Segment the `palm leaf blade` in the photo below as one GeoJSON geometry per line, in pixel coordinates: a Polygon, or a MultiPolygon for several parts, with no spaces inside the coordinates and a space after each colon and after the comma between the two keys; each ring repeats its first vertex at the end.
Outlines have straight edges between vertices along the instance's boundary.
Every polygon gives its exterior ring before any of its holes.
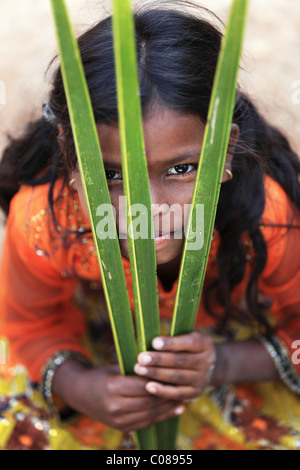
{"type": "Polygon", "coordinates": [[[128,203],[128,208],[134,208],[136,204],[146,211],[141,215],[141,221],[144,225],[144,231],[141,238],[131,230],[133,220],[132,213],[128,218],[128,241],[130,252],[130,260],[132,267],[132,274],[135,292],[135,300],[137,319],[140,328],[140,350],[146,350],[150,348],[153,337],[159,333],[159,321],[155,248],[152,233],[152,214],[149,182],[143,135],[142,118],[139,94],[139,84],[138,80],[136,50],[134,35],[134,27],[131,9],[129,0],[114,0],[114,31],[116,71],[118,95],[119,121],[122,155],[122,163],[124,186],[124,190],[128,203]]]}
{"type": "MultiPolygon", "coordinates": [[[[159,335],[159,318],[156,267],[155,245],[152,235],[152,213],[149,182],[142,123],[142,115],[139,94],[139,84],[137,68],[137,59],[133,17],[129,0],[114,0],[113,26],[119,118],[119,124],[121,145],[124,192],[127,198],[128,212],[128,243],[133,286],[139,351],[145,351],[151,349],[151,343],[154,337],[159,335]],[[133,230],[133,208],[139,208],[140,226],[143,230],[142,235],[133,230]]],[[[142,443],[143,449],[156,449],[156,438],[155,431],[153,427],[140,432],[145,436],[142,443]]]]}
{"type": "MultiPolygon", "coordinates": [[[[173,315],[171,335],[187,334],[193,330],[203,287],[213,232],[218,201],[230,134],[236,92],[237,80],[247,14],[248,0],[233,0],[231,11],[223,41],[217,66],[209,110],[197,175],[185,244],[183,252],[173,315]],[[204,207],[204,222],[201,235],[197,224],[197,211],[200,206],[204,207]],[[198,238],[198,244],[204,246],[196,251],[189,249],[189,244],[196,234],[198,238]]],[[[179,420],[177,418],[177,427],[174,420],[173,425],[170,429],[170,447],[172,447],[176,437],[179,420]]]]}

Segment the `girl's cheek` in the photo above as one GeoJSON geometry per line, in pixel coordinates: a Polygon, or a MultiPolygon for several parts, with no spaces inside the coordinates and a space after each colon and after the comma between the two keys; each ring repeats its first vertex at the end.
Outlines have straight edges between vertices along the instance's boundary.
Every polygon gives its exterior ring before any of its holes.
{"type": "Polygon", "coordinates": [[[78,187],[80,188],[77,188],[78,195],[81,207],[84,213],[88,220],[90,220],[90,218],[87,204],[84,192],[83,187],[78,187]]]}
{"type": "Polygon", "coordinates": [[[122,257],[123,257],[129,260],[129,253],[128,244],[127,240],[119,240],[121,253],[122,257]]]}
{"type": "Polygon", "coordinates": [[[113,204],[116,212],[116,224],[118,232],[121,236],[121,238],[125,238],[127,231],[127,227],[126,206],[126,200],[124,197],[120,197],[117,205],[113,204]]]}

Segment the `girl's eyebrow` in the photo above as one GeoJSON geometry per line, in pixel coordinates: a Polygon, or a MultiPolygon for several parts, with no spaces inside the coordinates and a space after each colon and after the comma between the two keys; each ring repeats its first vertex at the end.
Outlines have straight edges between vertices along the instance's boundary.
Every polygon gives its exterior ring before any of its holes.
{"type": "Polygon", "coordinates": [[[114,162],[103,161],[104,167],[109,169],[112,170],[121,170],[122,167],[121,164],[122,163],[114,162]]]}
{"type": "MultiPolygon", "coordinates": [[[[160,164],[165,166],[166,163],[171,166],[174,165],[178,164],[183,163],[191,159],[195,159],[199,160],[201,152],[201,149],[197,150],[193,150],[177,156],[169,160],[159,162],[160,164]]],[[[107,168],[111,170],[121,170],[122,168],[121,164],[119,162],[115,162],[103,161],[105,168],[107,168]]]]}
{"type": "Polygon", "coordinates": [[[195,159],[199,160],[201,152],[201,149],[197,150],[193,150],[189,152],[185,152],[185,153],[178,156],[172,159],[168,160],[168,164],[173,165],[174,165],[185,162],[191,159],[195,159]]]}

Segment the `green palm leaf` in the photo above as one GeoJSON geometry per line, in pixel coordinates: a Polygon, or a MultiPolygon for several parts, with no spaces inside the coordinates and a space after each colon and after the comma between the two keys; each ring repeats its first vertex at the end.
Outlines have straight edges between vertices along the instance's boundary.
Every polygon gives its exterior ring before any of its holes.
{"type": "Polygon", "coordinates": [[[130,259],[135,298],[135,305],[139,339],[139,350],[144,351],[150,348],[154,336],[159,335],[159,320],[155,246],[153,236],[153,229],[151,203],[148,173],[143,134],[141,106],[139,96],[139,88],[134,27],[133,19],[129,0],[113,0],[114,10],[113,20],[114,28],[115,54],[119,117],[119,123],[121,144],[124,191],[127,198],[128,209],[128,241],[130,253],[130,259]],[[136,220],[141,221],[142,233],[135,231],[133,225],[136,220]],[[134,208],[138,209],[139,216],[135,220],[131,212],[134,208]]]}
{"type": "Polygon", "coordinates": [[[193,329],[202,290],[214,226],[217,207],[229,140],[236,94],[237,80],[245,26],[248,0],[234,0],[229,21],[222,45],[221,51],[217,67],[203,143],[192,202],[192,206],[183,254],[175,305],[172,327],[172,335],[187,333],[193,329]],[[190,248],[191,240],[193,240],[197,229],[197,205],[204,205],[204,229],[198,242],[204,245],[196,251],[190,248]]]}
{"type": "MultiPolygon", "coordinates": [[[[143,133],[141,105],[139,95],[139,86],[134,25],[130,0],[113,0],[114,13],[113,18],[114,43],[118,101],[120,138],[121,142],[122,164],[124,191],[127,198],[128,212],[128,242],[134,294],[136,319],[139,351],[145,351],[151,349],[151,343],[154,337],[160,334],[156,266],[155,243],[154,245],[151,202],[149,181],[143,133]],[[134,208],[138,209],[139,228],[142,228],[142,234],[133,229],[133,223],[137,222],[132,213],[134,208]]],[[[155,429],[145,430],[148,437],[151,432],[153,441],[149,443],[153,450],[156,446],[155,429]]]]}
{"type": "MultiPolygon", "coordinates": [[[[101,234],[97,228],[97,218],[98,208],[105,206],[111,219],[115,224],[100,147],[89,94],[78,47],[70,21],[67,9],[64,0],[51,0],[52,9],[55,22],[57,38],[61,60],[61,66],[76,150],[90,218],[92,231],[95,243],[103,285],[121,371],[124,374],[133,374],[133,368],[136,361],[137,351],[131,311],[129,302],[118,237],[116,232],[105,238],[105,234],[101,234]],[[98,235],[106,239],[100,240],[98,235]]],[[[138,436],[138,442],[145,442],[145,432],[140,432],[138,436]]]]}
{"type": "MultiPolygon", "coordinates": [[[[231,11],[218,62],[211,99],[197,175],[182,259],[173,315],[171,335],[185,334],[193,330],[201,296],[212,238],[217,207],[229,140],[236,94],[237,80],[247,14],[248,0],[233,0],[231,11]],[[197,227],[197,205],[204,207],[204,221],[202,233],[199,233],[199,224],[197,227]],[[195,251],[191,248],[191,242],[197,234],[198,242],[203,247],[195,251]]],[[[173,443],[176,430],[175,419],[173,423],[173,443]]]]}
{"type": "Polygon", "coordinates": [[[133,372],[133,366],[136,360],[136,351],[132,318],[121,257],[117,233],[100,241],[97,231],[97,213],[99,206],[105,205],[113,221],[113,214],[96,126],[80,55],[69,18],[64,0],[51,0],[61,60],[61,66],[78,161],[88,207],[90,220],[98,257],[102,280],[116,342],[121,371],[128,374],[133,372]]]}

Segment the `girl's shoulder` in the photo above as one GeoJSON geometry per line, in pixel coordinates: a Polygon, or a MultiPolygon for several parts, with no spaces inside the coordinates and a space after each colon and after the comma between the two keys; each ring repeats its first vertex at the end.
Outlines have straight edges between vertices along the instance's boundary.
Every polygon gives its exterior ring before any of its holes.
{"type": "Polygon", "coordinates": [[[50,183],[35,186],[23,185],[11,201],[7,225],[10,232],[18,233],[19,240],[22,240],[32,248],[39,254],[51,255],[61,247],[68,231],[79,232],[89,230],[89,222],[86,218],[81,208],[77,193],[73,190],[61,180],[57,180],[54,185],[52,197],[49,199],[50,189],[50,183]]]}
{"type": "Polygon", "coordinates": [[[298,260],[300,256],[300,211],[293,203],[280,184],[266,175],[264,184],[265,186],[265,207],[260,226],[267,248],[268,256],[267,263],[264,274],[267,278],[269,276],[282,266],[283,261],[287,258],[287,253],[291,254],[290,249],[293,253],[292,258],[298,260]]]}
{"type": "Polygon", "coordinates": [[[57,221],[57,226],[68,228],[74,230],[78,229],[82,226],[86,227],[89,223],[81,208],[77,192],[70,188],[62,179],[58,179],[50,189],[50,183],[34,186],[22,185],[17,193],[13,198],[10,205],[9,220],[19,222],[19,226],[25,225],[27,227],[34,222],[41,222],[50,219],[57,221]],[[49,197],[51,191],[53,194],[49,197]]]}
{"type": "Polygon", "coordinates": [[[275,230],[280,229],[287,228],[293,225],[299,214],[299,210],[295,206],[285,191],[280,184],[269,176],[267,174],[264,179],[265,199],[265,205],[262,220],[262,227],[269,227],[269,226],[275,230]]]}

